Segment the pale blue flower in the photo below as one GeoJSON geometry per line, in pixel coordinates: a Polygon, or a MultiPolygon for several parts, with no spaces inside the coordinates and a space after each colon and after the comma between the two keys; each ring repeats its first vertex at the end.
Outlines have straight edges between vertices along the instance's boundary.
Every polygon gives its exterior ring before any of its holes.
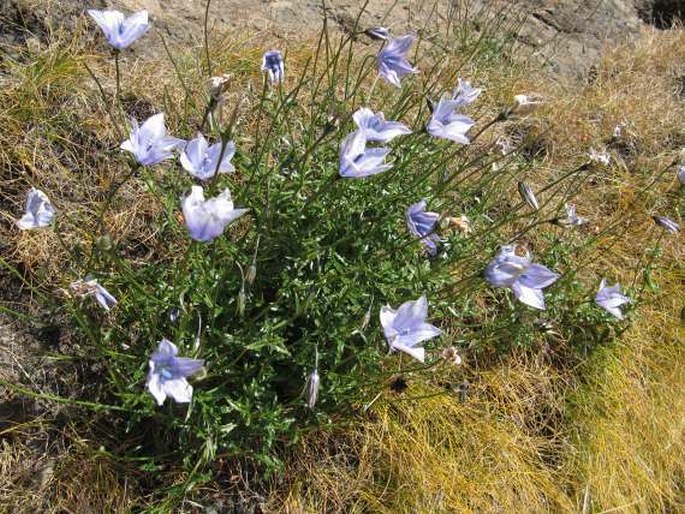
{"type": "Polygon", "coordinates": [[[534,308],[544,310],[545,304],[542,289],[554,283],[560,276],[542,265],[533,263],[527,250],[524,256],[516,255],[515,246],[503,246],[497,257],[485,269],[485,277],[488,282],[495,287],[509,287],[519,301],[534,308]]]}
{"type": "Polygon", "coordinates": [[[623,314],[620,308],[623,304],[632,303],[631,299],[621,293],[621,289],[618,283],[611,287],[607,287],[607,283],[605,279],[602,279],[600,285],[599,290],[595,298],[596,304],[601,307],[614,316],[619,320],[623,319],[623,314]]]}
{"type": "Polygon", "coordinates": [[[188,403],[192,400],[193,387],[188,383],[187,378],[203,370],[204,361],[185,357],[177,357],[178,349],[172,342],[163,338],[159,343],[157,350],[153,353],[149,361],[150,369],[147,380],[147,388],[155,399],[158,405],[162,405],[168,396],[178,403],[188,403]]]}
{"type": "Polygon", "coordinates": [[[439,236],[435,233],[440,216],[438,213],[430,212],[426,211],[427,204],[426,200],[422,200],[414,204],[409,207],[406,212],[406,221],[408,229],[412,235],[419,237],[427,248],[430,254],[434,255],[437,251],[437,245],[441,240],[439,236]]]}
{"type": "Polygon", "coordinates": [[[465,81],[458,77],[458,85],[453,92],[452,99],[459,102],[461,106],[465,106],[474,102],[482,92],[482,88],[476,88],[472,87],[470,81],[465,81]]]}
{"type": "Polygon", "coordinates": [[[132,119],[132,124],[130,137],[120,145],[121,149],[131,152],[139,163],[146,166],[150,166],[158,163],[173,156],[173,151],[186,141],[173,137],[167,135],[167,130],[165,126],[164,113],[159,113],[149,118],[139,127],[136,121],[132,119]]]}
{"type": "Polygon", "coordinates": [[[210,241],[222,234],[225,227],[246,213],[250,209],[235,209],[230,192],[227,188],[217,197],[205,200],[202,186],[192,186],[190,194],[181,200],[183,213],[189,233],[192,239],[203,242],[210,241]]]}
{"type": "Polygon", "coordinates": [[[17,222],[18,227],[23,230],[27,230],[46,227],[50,225],[55,215],[55,210],[47,196],[43,191],[32,187],[27,194],[25,202],[25,213],[17,222]]]}
{"type": "Polygon", "coordinates": [[[119,50],[125,49],[145,33],[149,29],[148,14],[145,10],[136,13],[125,19],[122,12],[114,10],[104,10],[102,11],[91,9],[86,11],[96,22],[103,32],[110,45],[119,50]]]}
{"type": "Polygon", "coordinates": [[[678,167],[677,176],[681,184],[685,185],[685,165],[682,165],[678,167]]]}
{"type": "Polygon", "coordinates": [[[96,300],[102,308],[108,311],[118,303],[115,297],[108,292],[104,287],[100,285],[96,279],[89,275],[83,280],[81,279],[71,283],[70,288],[75,295],[80,297],[89,296],[94,296],[96,300]]]}
{"type": "Polygon", "coordinates": [[[417,345],[441,334],[441,330],[431,324],[426,322],[428,307],[427,298],[423,296],[417,300],[405,302],[396,311],[388,305],[382,307],[380,313],[380,321],[387,341],[391,351],[403,351],[419,361],[424,362],[425,356],[425,349],[417,345]]]}
{"type": "Polygon", "coordinates": [[[399,88],[401,87],[401,78],[407,74],[418,73],[417,69],[411,66],[406,58],[406,54],[416,38],[416,34],[409,34],[393,39],[379,52],[377,59],[377,65],[380,76],[392,84],[399,88]]]}
{"type": "Polygon", "coordinates": [[[263,55],[262,66],[263,71],[267,72],[271,83],[274,84],[283,82],[285,73],[284,61],[281,52],[277,50],[270,50],[263,55]]]}
{"type": "Polygon", "coordinates": [[[363,131],[367,141],[373,141],[386,143],[401,135],[411,134],[411,130],[402,123],[394,121],[386,121],[382,112],[375,114],[368,108],[362,107],[354,113],[353,118],[359,129],[363,131]]]}
{"type": "Polygon", "coordinates": [[[383,172],[391,168],[393,164],[385,163],[385,157],[390,153],[390,149],[385,147],[375,148],[366,148],[366,136],[362,130],[358,130],[347,136],[341,146],[339,162],[339,170],[340,176],[347,178],[360,178],[383,172]]]}
{"type": "Polygon", "coordinates": [[[433,110],[432,117],[426,127],[429,134],[435,137],[447,139],[463,144],[469,144],[470,141],[466,134],[475,123],[471,118],[455,112],[464,105],[463,100],[454,100],[444,96],[440,100],[433,110]]]}
{"type": "Polygon", "coordinates": [[[183,168],[195,177],[201,180],[207,180],[213,178],[218,169],[218,173],[229,173],[235,170],[231,160],[235,153],[235,145],[232,140],[226,143],[220,166],[219,163],[219,158],[221,154],[222,146],[221,141],[210,146],[202,134],[198,133],[196,138],[190,141],[180,155],[180,161],[183,168]]]}

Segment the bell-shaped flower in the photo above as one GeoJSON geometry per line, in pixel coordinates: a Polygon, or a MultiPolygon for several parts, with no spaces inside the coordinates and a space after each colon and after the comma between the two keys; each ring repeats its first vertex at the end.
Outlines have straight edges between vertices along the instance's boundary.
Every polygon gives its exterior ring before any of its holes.
{"type": "Polygon", "coordinates": [[[222,142],[216,143],[210,146],[202,134],[198,133],[197,137],[188,143],[183,151],[180,155],[180,161],[183,168],[195,177],[201,180],[208,180],[214,177],[215,173],[229,173],[236,170],[230,161],[235,153],[235,145],[232,141],[228,141],[225,145],[222,156],[222,142]]]}
{"type": "Polygon", "coordinates": [[[685,165],[682,165],[678,167],[677,176],[681,184],[685,185],[685,165]]]}
{"type": "Polygon", "coordinates": [[[528,251],[522,256],[517,255],[515,246],[504,246],[499,253],[487,267],[485,271],[485,277],[488,282],[495,287],[509,287],[519,301],[534,308],[544,310],[545,304],[542,289],[554,283],[560,275],[553,272],[543,265],[533,263],[528,251]]]}
{"type": "Polygon", "coordinates": [[[123,142],[120,146],[121,149],[131,152],[139,163],[146,166],[150,166],[158,163],[173,156],[173,151],[186,141],[173,137],[167,135],[167,130],[165,126],[164,113],[159,113],[148,118],[140,127],[135,120],[133,120],[129,139],[123,142]]]}
{"type": "Polygon", "coordinates": [[[373,141],[386,143],[398,136],[412,133],[411,130],[402,123],[393,121],[386,121],[382,112],[375,114],[368,108],[362,107],[355,112],[353,116],[354,121],[361,131],[363,131],[367,141],[373,141]]]}
{"type": "Polygon", "coordinates": [[[555,219],[554,223],[566,228],[577,227],[581,226],[587,223],[586,219],[581,217],[576,214],[576,209],[575,205],[571,204],[565,204],[566,217],[555,219]]]}
{"type": "Polygon", "coordinates": [[[271,84],[282,83],[284,79],[285,73],[284,60],[280,51],[276,50],[271,50],[266,52],[263,56],[261,69],[268,74],[271,84]]]}
{"type": "Polygon", "coordinates": [[[70,284],[70,288],[73,294],[80,297],[89,296],[94,296],[96,300],[102,308],[108,311],[118,303],[115,297],[108,292],[105,288],[98,283],[96,279],[89,275],[86,278],[75,281],[70,284]]]}
{"type": "Polygon", "coordinates": [[[396,311],[388,305],[382,307],[380,313],[380,321],[387,341],[391,351],[403,351],[419,361],[424,362],[425,356],[425,349],[418,345],[441,334],[441,330],[426,321],[428,308],[427,298],[423,296],[417,300],[405,302],[396,311]]]}
{"type": "Polygon", "coordinates": [[[25,202],[25,213],[17,222],[18,227],[23,230],[48,227],[50,225],[55,215],[55,210],[47,196],[43,191],[32,187],[27,194],[25,202]]]}
{"type": "Polygon", "coordinates": [[[182,199],[182,207],[183,213],[189,233],[192,239],[203,242],[210,241],[222,234],[225,227],[246,213],[250,209],[235,209],[230,192],[227,188],[217,197],[205,200],[202,186],[193,186],[189,195],[182,199]]]}
{"type": "Polygon", "coordinates": [[[671,234],[675,234],[679,232],[680,228],[678,224],[673,220],[667,217],[663,216],[656,215],[652,217],[656,224],[671,234]]]}
{"type": "Polygon", "coordinates": [[[437,245],[441,240],[439,236],[435,233],[440,217],[439,213],[429,212],[426,211],[427,204],[426,200],[422,200],[408,207],[405,217],[408,229],[411,234],[421,239],[430,254],[433,255],[437,252],[437,245]]]}
{"type": "Polygon", "coordinates": [[[188,383],[187,378],[203,370],[204,361],[185,357],[177,357],[178,349],[172,342],[163,338],[159,343],[157,350],[153,353],[149,361],[150,369],[147,380],[147,388],[160,407],[168,396],[178,403],[188,403],[192,400],[193,387],[188,383]]]}
{"type": "Polygon", "coordinates": [[[453,92],[452,99],[459,102],[461,106],[465,106],[474,102],[482,92],[482,88],[475,88],[471,86],[471,82],[458,78],[458,84],[453,92]]]}
{"type": "Polygon", "coordinates": [[[366,148],[366,136],[362,130],[358,130],[347,136],[341,146],[339,161],[339,175],[345,178],[360,178],[380,173],[391,168],[393,164],[385,163],[385,157],[390,153],[390,149],[385,147],[375,148],[366,148]]]}
{"type": "Polygon", "coordinates": [[[631,303],[631,299],[621,293],[621,289],[618,283],[611,287],[607,287],[607,283],[605,279],[602,279],[600,285],[599,290],[595,298],[595,303],[620,320],[623,319],[623,314],[620,308],[623,304],[631,303]]]}
{"type": "Polygon", "coordinates": [[[469,144],[470,141],[466,134],[475,123],[472,119],[455,111],[464,105],[461,100],[450,99],[444,95],[440,100],[433,110],[431,119],[425,128],[431,136],[448,139],[461,144],[469,144]]]}
{"type": "Polygon", "coordinates": [[[418,70],[411,65],[406,58],[406,54],[416,38],[416,34],[405,34],[407,35],[392,39],[379,53],[377,57],[377,63],[379,75],[392,84],[399,88],[401,87],[401,78],[407,74],[418,73],[418,70]]]}
{"type": "Polygon", "coordinates": [[[125,19],[122,12],[114,10],[99,10],[89,9],[88,13],[100,27],[111,46],[119,50],[123,50],[132,44],[150,28],[148,21],[148,12],[144,10],[136,13],[125,19]]]}

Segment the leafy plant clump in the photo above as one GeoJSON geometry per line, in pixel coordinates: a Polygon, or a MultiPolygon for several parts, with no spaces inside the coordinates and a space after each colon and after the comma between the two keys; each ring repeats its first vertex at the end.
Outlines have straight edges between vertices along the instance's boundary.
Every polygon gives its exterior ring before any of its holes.
{"type": "MultiPolygon", "coordinates": [[[[90,13],[113,45],[117,84],[111,94],[98,82],[109,120],[123,138],[127,121],[130,135],[111,156],[125,171],[105,192],[94,231],[83,235],[83,247],[69,247],[59,237],[61,213],[50,204],[50,192],[31,190],[21,229],[53,228],[69,256],[73,280],[66,308],[73,315],[102,378],[98,397],[81,404],[106,411],[113,424],[136,439],[134,452],[146,458],[149,466],[183,461],[188,469],[198,470],[224,456],[246,456],[272,467],[278,464],[278,449],[312,427],[339,423],[369,407],[399,373],[429,371],[456,362],[460,351],[504,351],[532,344],[546,331],[563,331],[584,350],[611,337],[628,307],[645,288],[612,286],[590,266],[581,265],[589,250],[622,228],[614,224],[585,231],[588,222],[570,204],[582,185],[610,165],[603,155],[583,156],[574,167],[542,180],[534,175],[536,160],[524,151],[526,143],[494,138],[493,130],[531,115],[541,99],[522,93],[493,113],[477,107],[483,90],[440,66],[445,50],[411,34],[394,37],[381,27],[367,33],[380,41],[373,52],[348,35],[335,47],[324,30],[314,56],[293,73],[279,50],[264,54],[262,87],[228,88],[241,77],[214,76],[208,47],[204,72],[211,81],[209,91],[193,89],[179,72],[184,93],[178,102],[166,96],[148,119],[131,120],[126,108],[126,82],[120,80],[120,52],[148,30],[146,14],[131,17],[94,11],[90,13]],[[138,258],[106,230],[110,207],[130,182],[141,181],[160,215],[152,221],[157,244],[153,259],[138,258]],[[98,313],[84,297],[93,297],[108,314],[98,313]]],[[[680,228],[672,219],[657,218],[658,226],[671,233],[680,228]]],[[[657,256],[656,250],[645,263],[648,270],[657,256]]]]}

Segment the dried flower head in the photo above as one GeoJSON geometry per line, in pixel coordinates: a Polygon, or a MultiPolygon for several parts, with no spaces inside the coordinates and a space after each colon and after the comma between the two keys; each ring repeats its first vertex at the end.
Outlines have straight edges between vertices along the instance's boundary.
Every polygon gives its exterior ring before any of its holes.
{"type": "Polygon", "coordinates": [[[222,75],[210,78],[209,92],[210,96],[214,101],[218,102],[222,100],[223,94],[226,90],[232,74],[226,73],[222,75]]]}
{"type": "Polygon", "coordinates": [[[462,358],[458,353],[456,348],[452,346],[445,348],[441,351],[440,355],[443,360],[447,363],[455,365],[460,365],[462,362],[462,358]]]}

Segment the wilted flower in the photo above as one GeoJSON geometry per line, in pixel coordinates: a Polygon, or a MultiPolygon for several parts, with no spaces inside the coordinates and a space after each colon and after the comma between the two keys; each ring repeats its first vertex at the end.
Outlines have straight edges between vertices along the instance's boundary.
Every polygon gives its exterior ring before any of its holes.
{"type": "Polygon", "coordinates": [[[362,130],[358,130],[347,136],[341,146],[339,162],[339,170],[340,176],[347,178],[360,178],[380,173],[389,169],[393,166],[383,160],[390,153],[390,149],[385,147],[375,148],[366,148],[366,136],[362,130]]]}
{"type": "Polygon", "coordinates": [[[112,295],[91,276],[87,276],[86,278],[75,281],[70,284],[70,288],[73,294],[80,297],[89,296],[94,296],[97,302],[107,311],[108,311],[118,303],[115,297],[112,295]]]}
{"type": "Polygon", "coordinates": [[[465,105],[462,100],[456,100],[443,97],[434,108],[431,119],[426,127],[429,134],[435,137],[448,139],[463,144],[469,144],[470,141],[466,134],[475,123],[471,118],[456,112],[461,106],[465,105]]]}
{"type": "Polygon", "coordinates": [[[492,285],[496,287],[509,287],[519,301],[534,308],[544,310],[545,304],[542,289],[554,283],[560,276],[542,265],[533,263],[527,250],[524,256],[517,255],[515,246],[502,246],[501,251],[487,267],[485,271],[485,278],[492,285]]]}
{"type": "Polygon", "coordinates": [[[462,216],[456,217],[448,216],[444,218],[444,223],[447,227],[455,229],[462,234],[467,235],[472,232],[471,223],[468,217],[464,215],[460,215],[462,216]]]}
{"type": "Polygon", "coordinates": [[[624,319],[620,307],[627,303],[631,303],[631,299],[620,293],[620,286],[618,283],[613,286],[609,287],[606,286],[606,280],[602,278],[600,285],[599,290],[595,298],[595,303],[617,318],[620,319],[624,319]]]}
{"type": "Polygon", "coordinates": [[[678,169],[677,174],[677,176],[681,184],[685,185],[685,165],[681,165],[678,169]]]}
{"type": "Polygon", "coordinates": [[[439,236],[435,233],[440,216],[438,213],[425,211],[427,204],[426,200],[422,200],[414,204],[409,207],[406,212],[406,221],[408,229],[412,235],[419,237],[427,248],[429,253],[433,255],[437,252],[437,245],[441,240],[439,236]]]}
{"type": "Polygon", "coordinates": [[[418,73],[417,69],[411,66],[407,60],[405,55],[416,38],[416,34],[406,34],[406,35],[393,39],[383,48],[380,51],[377,58],[377,65],[380,76],[392,84],[399,88],[401,87],[401,78],[407,74],[418,73]]]}
{"type": "Polygon", "coordinates": [[[144,10],[136,13],[125,19],[122,12],[114,10],[104,10],[102,11],[91,9],[86,11],[96,22],[103,32],[111,46],[119,50],[125,49],[133,43],[149,29],[148,16],[148,12],[144,10]]]}
{"type": "Polygon", "coordinates": [[[518,94],[514,96],[512,105],[506,109],[507,116],[513,115],[520,116],[525,116],[531,114],[539,105],[543,103],[543,99],[537,95],[518,94]]]}
{"type": "Polygon", "coordinates": [[[514,150],[513,142],[509,139],[504,137],[498,137],[494,144],[494,146],[500,150],[501,154],[506,156],[514,150]]]}
{"type": "Polygon", "coordinates": [[[375,27],[367,29],[363,32],[372,39],[377,40],[388,40],[390,37],[390,32],[388,28],[384,27],[375,27]]]}
{"type": "Polygon", "coordinates": [[[231,77],[232,76],[228,73],[218,76],[209,78],[210,83],[209,92],[210,97],[216,102],[221,101],[223,92],[226,90],[231,77]]]}
{"type": "Polygon", "coordinates": [[[589,152],[589,157],[592,162],[603,165],[603,166],[607,166],[611,163],[611,158],[607,151],[603,150],[599,151],[592,148],[589,152]]]}
{"type": "Polygon", "coordinates": [[[391,351],[402,351],[424,363],[425,349],[417,345],[441,334],[441,330],[426,322],[428,305],[426,297],[422,296],[418,300],[405,302],[396,311],[388,305],[382,307],[380,313],[380,319],[384,334],[391,351]]]}
{"type": "Polygon", "coordinates": [[[535,210],[539,210],[539,203],[532,190],[525,182],[519,181],[518,184],[518,191],[521,197],[531,208],[535,210]]]}
{"type": "Polygon", "coordinates": [[[446,362],[450,364],[456,365],[460,365],[462,362],[462,358],[458,353],[456,348],[452,346],[445,348],[441,351],[440,355],[442,359],[446,362]]]}
{"type": "Polygon", "coordinates": [[[210,241],[219,236],[223,231],[225,227],[246,213],[250,209],[235,209],[230,192],[227,188],[217,197],[205,200],[202,186],[193,186],[189,195],[182,199],[182,208],[187,227],[192,239],[203,242],[210,241]]]}
{"type": "Polygon", "coordinates": [[[317,401],[320,385],[320,378],[317,367],[308,375],[306,382],[304,390],[304,394],[307,406],[310,410],[313,409],[317,401]]]}
{"type": "Polygon", "coordinates": [[[55,210],[47,196],[43,191],[32,187],[27,193],[25,203],[25,213],[17,222],[18,227],[23,230],[48,227],[50,225],[55,215],[55,210]]]}
{"type": "Polygon", "coordinates": [[[458,84],[453,92],[452,99],[459,102],[463,106],[468,105],[474,102],[482,92],[482,88],[475,88],[471,86],[471,82],[463,80],[460,78],[458,78],[458,84]]]}
{"type": "Polygon", "coordinates": [[[577,216],[576,211],[575,205],[571,204],[565,204],[566,218],[558,218],[555,222],[560,225],[566,227],[578,227],[586,223],[587,223],[587,219],[577,216]]]}
{"type": "Polygon", "coordinates": [[[197,137],[188,143],[180,156],[180,161],[183,168],[195,177],[201,180],[207,180],[213,178],[216,173],[229,173],[235,170],[234,166],[230,162],[235,152],[235,145],[233,141],[229,141],[225,144],[223,155],[221,155],[222,145],[221,141],[210,146],[202,134],[198,133],[197,137]],[[219,159],[221,157],[221,162],[219,165],[219,159]]]}
{"type": "Polygon", "coordinates": [[[674,234],[676,234],[680,229],[679,225],[673,220],[667,217],[656,215],[652,216],[652,217],[656,224],[668,232],[674,234]]]}
{"type": "Polygon", "coordinates": [[[192,397],[193,389],[186,378],[200,372],[204,366],[204,361],[185,357],[177,357],[178,349],[172,342],[164,338],[159,343],[157,350],[152,355],[149,361],[150,369],[147,380],[147,388],[161,407],[168,395],[178,403],[189,403],[192,397]]]}
{"type": "Polygon", "coordinates": [[[158,163],[173,156],[173,150],[186,141],[173,137],[167,135],[164,119],[164,113],[159,113],[149,118],[139,127],[136,121],[132,119],[132,124],[130,137],[120,145],[121,149],[128,151],[134,154],[138,162],[143,165],[150,166],[158,163]]]}
{"type": "Polygon", "coordinates": [[[382,112],[375,114],[368,108],[362,107],[354,113],[353,118],[356,124],[364,134],[367,141],[388,142],[398,136],[411,133],[411,130],[402,123],[393,121],[386,121],[382,112]]]}
{"type": "Polygon", "coordinates": [[[263,55],[262,66],[262,70],[268,73],[269,79],[272,84],[283,82],[285,73],[284,62],[281,52],[277,50],[270,50],[263,55]]]}

